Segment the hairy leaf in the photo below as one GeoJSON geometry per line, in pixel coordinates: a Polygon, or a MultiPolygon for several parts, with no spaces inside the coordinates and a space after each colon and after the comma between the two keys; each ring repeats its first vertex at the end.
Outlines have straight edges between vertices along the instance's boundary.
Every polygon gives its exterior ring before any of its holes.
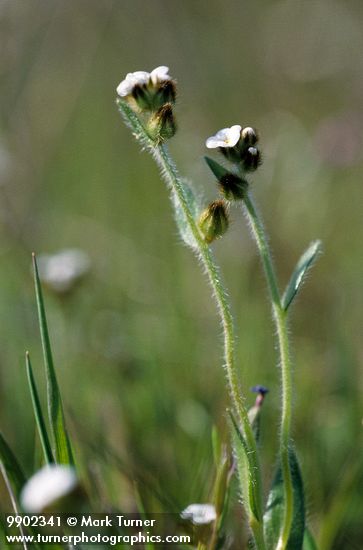
{"type": "Polygon", "coordinates": [[[317,240],[313,242],[300,258],[296,266],[288,284],[283,295],[282,300],[282,306],[285,311],[288,309],[298,292],[304,280],[308,270],[311,266],[316,258],[321,248],[321,242],[317,240]]]}
{"type": "MultiPolygon", "coordinates": [[[[299,465],[294,451],[291,447],[289,450],[289,458],[293,489],[293,517],[290,535],[286,550],[302,550],[305,527],[305,508],[303,483],[299,465]]],[[[284,491],[283,476],[280,464],[277,469],[273,483],[268,498],[266,509],[264,516],[264,526],[265,530],[266,546],[268,550],[275,550],[281,532],[284,510],[284,491]]]]}
{"type": "Polygon", "coordinates": [[[230,416],[232,427],[232,438],[236,461],[239,480],[240,481],[241,493],[243,504],[249,517],[253,517],[260,521],[256,499],[253,481],[250,476],[250,471],[249,450],[245,439],[238,426],[234,416],[230,412],[230,416]]]}

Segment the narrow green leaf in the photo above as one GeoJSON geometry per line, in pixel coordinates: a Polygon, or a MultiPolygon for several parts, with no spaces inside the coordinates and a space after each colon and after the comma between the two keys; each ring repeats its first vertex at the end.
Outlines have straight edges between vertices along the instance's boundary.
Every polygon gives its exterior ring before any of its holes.
{"type": "Polygon", "coordinates": [[[303,542],[303,550],[318,550],[318,548],[316,543],[312,534],[308,528],[305,529],[305,530],[303,542]]]}
{"type": "MultiPolygon", "coordinates": [[[[172,197],[175,213],[175,218],[180,235],[186,245],[192,248],[196,248],[197,244],[191,230],[183,209],[177,196],[176,193],[172,192],[172,197]]],[[[188,206],[193,215],[194,219],[197,219],[200,210],[198,201],[191,186],[189,184],[185,179],[181,179],[186,200],[187,200],[188,206]]]]}
{"type": "Polygon", "coordinates": [[[313,242],[300,258],[296,266],[288,284],[283,295],[282,300],[282,306],[285,311],[287,310],[297,294],[303,282],[308,270],[312,265],[318,254],[321,249],[321,241],[318,240],[313,242]]]}
{"type": "Polygon", "coordinates": [[[220,463],[222,451],[222,444],[218,430],[216,426],[217,425],[213,425],[211,434],[212,446],[214,462],[215,468],[218,468],[220,463]]]}
{"type": "Polygon", "coordinates": [[[64,417],[62,402],[55,371],[54,366],[51,349],[44,304],[35,255],[33,253],[33,263],[35,287],[38,315],[41,337],[45,367],[47,383],[48,415],[49,413],[50,428],[54,446],[53,453],[55,459],[57,463],[74,465],[70,442],[67,434],[64,417]]]}
{"type": "Polygon", "coordinates": [[[232,438],[237,466],[238,475],[240,483],[242,501],[249,517],[253,517],[260,521],[260,515],[258,512],[258,507],[254,492],[254,485],[253,481],[250,477],[249,450],[245,439],[238,426],[233,414],[229,412],[232,425],[232,438]]]}
{"type": "MultiPolygon", "coordinates": [[[[275,550],[281,531],[284,509],[284,496],[283,477],[281,467],[278,466],[274,480],[268,498],[266,509],[264,516],[264,523],[266,543],[268,550],[275,550]]],[[[290,447],[289,452],[290,469],[292,478],[294,502],[293,518],[290,536],[286,550],[302,550],[305,527],[305,508],[303,483],[299,465],[294,450],[290,447]]]]}
{"type": "Polygon", "coordinates": [[[229,173],[229,170],[228,170],[223,166],[214,160],[206,156],[204,158],[207,164],[214,175],[218,181],[224,176],[229,173]]]}
{"type": "Polygon", "coordinates": [[[25,476],[14,454],[4,438],[0,432],[0,461],[3,465],[12,487],[17,498],[18,497],[24,484],[26,480],[25,476]]]}
{"type": "MultiPolygon", "coordinates": [[[[139,489],[137,484],[135,482],[134,487],[134,492],[136,504],[136,506],[141,517],[144,521],[149,519],[145,511],[144,505],[141,497],[139,489]]],[[[147,542],[146,544],[145,542],[145,549],[148,550],[154,550],[155,546],[151,542],[147,542]]]]}
{"type": "Polygon", "coordinates": [[[35,418],[40,439],[46,463],[53,463],[54,461],[50,443],[41,407],[38,393],[35,381],[33,374],[29,353],[27,351],[26,356],[26,367],[29,386],[35,418]]]}

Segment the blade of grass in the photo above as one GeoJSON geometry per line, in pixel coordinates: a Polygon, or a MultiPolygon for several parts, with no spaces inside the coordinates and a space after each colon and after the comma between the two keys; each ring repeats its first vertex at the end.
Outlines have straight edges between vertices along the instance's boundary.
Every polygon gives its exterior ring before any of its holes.
{"type": "Polygon", "coordinates": [[[26,352],[26,367],[29,386],[35,418],[40,439],[46,463],[53,463],[54,460],[48,435],[41,407],[38,393],[33,373],[30,359],[29,352],[26,352]]]}
{"type": "MultiPolygon", "coordinates": [[[[19,515],[19,511],[15,495],[13,491],[7,471],[3,463],[4,462],[0,462],[0,469],[9,495],[14,512],[17,515],[19,515]]],[[[18,527],[21,534],[23,538],[25,534],[22,527],[22,526],[21,522],[18,527]]],[[[24,549],[25,550],[29,549],[26,543],[25,540],[23,540],[22,545],[24,549]]]]}
{"type": "Polygon", "coordinates": [[[48,410],[50,426],[54,449],[53,448],[54,457],[57,463],[74,465],[74,462],[71,447],[66,428],[61,397],[55,371],[51,349],[43,297],[35,254],[33,253],[32,257],[33,261],[34,279],[38,314],[42,345],[46,373],[47,385],[48,410]]]}
{"type": "Polygon", "coordinates": [[[26,480],[25,476],[14,454],[4,438],[0,432],[0,463],[3,467],[10,481],[16,496],[18,497],[24,484],[26,480]]]}

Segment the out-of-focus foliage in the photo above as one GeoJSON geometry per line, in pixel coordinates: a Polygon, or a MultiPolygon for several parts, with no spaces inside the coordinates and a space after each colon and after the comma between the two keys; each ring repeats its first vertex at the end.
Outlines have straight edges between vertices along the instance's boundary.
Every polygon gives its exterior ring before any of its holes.
{"type": "MultiPolygon", "coordinates": [[[[58,296],[49,289],[45,296],[53,350],[69,430],[84,469],[92,472],[101,511],[107,502],[126,511],[136,509],[132,481],[137,478],[145,509],[181,510],[190,503],[207,499],[212,482],[211,425],[222,424],[226,403],[221,365],[220,329],[207,286],[191,251],[181,245],[165,189],[150,158],[140,153],[120,119],[115,106],[115,88],[127,72],[166,64],[178,82],[178,131],[170,146],[182,172],[207,201],[216,197],[215,182],[203,160],[205,137],[232,123],[258,127],[265,162],[252,182],[271,237],[278,273],[286,283],[302,250],[315,238],[323,240],[324,252],[294,307],[295,395],[294,439],[306,483],[308,514],[315,534],[321,530],[325,548],[359,548],[363,537],[361,515],[362,369],[361,331],[363,114],[361,108],[363,81],[363,6],[358,0],[301,2],[275,1],[249,2],[130,0],[60,0],[56,2],[0,0],[1,57],[0,64],[0,319],[0,402],[1,428],[28,475],[39,461],[39,449],[34,447],[35,431],[23,357],[28,348],[41,390],[41,354],[30,268],[30,252],[53,253],[65,248],[81,248],[91,257],[91,273],[72,290],[58,296]]],[[[262,271],[238,209],[231,211],[233,223],[228,234],[214,246],[234,304],[241,378],[246,389],[259,382],[271,388],[263,414],[261,440],[267,464],[275,459],[280,397],[272,328],[262,271]]]]}

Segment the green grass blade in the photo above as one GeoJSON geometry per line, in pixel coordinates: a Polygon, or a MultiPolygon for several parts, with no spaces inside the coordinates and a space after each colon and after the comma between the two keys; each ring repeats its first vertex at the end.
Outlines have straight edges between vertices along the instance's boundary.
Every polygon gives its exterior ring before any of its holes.
{"type": "Polygon", "coordinates": [[[303,550],[318,550],[318,548],[316,543],[312,534],[308,528],[305,529],[305,530],[303,542],[303,550]]]}
{"type": "Polygon", "coordinates": [[[321,242],[318,240],[312,243],[300,258],[296,266],[288,284],[282,298],[282,307],[286,312],[299,291],[309,269],[312,265],[321,249],[321,242]]]}
{"type": "Polygon", "coordinates": [[[2,464],[16,496],[18,497],[24,484],[26,480],[25,476],[14,454],[4,438],[0,432],[0,461],[2,464]]]}
{"type": "MultiPolygon", "coordinates": [[[[17,516],[19,513],[19,509],[17,501],[7,472],[3,463],[1,461],[0,466],[0,470],[2,475],[9,495],[13,509],[14,512],[17,516]]],[[[24,537],[25,534],[22,525],[20,524],[18,528],[22,537],[24,537]]],[[[28,547],[25,541],[23,541],[22,545],[24,549],[24,550],[28,550],[28,547]]]]}
{"type": "Polygon", "coordinates": [[[70,464],[74,464],[70,442],[67,434],[64,417],[62,402],[55,371],[52,355],[48,329],[44,304],[35,255],[33,253],[33,264],[35,287],[37,307],[44,359],[46,373],[47,385],[48,410],[50,425],[50,429],[53,441],[54,449],[54,457],[57,463],[70,464]]]}
{"type": "MultiPolygon", "coordinates": [[[[292,526],[288,543],[286,550],[302,550],[305,530],[305,507],[303,483],[299,465],[294,450],[290,447],[289,452],[290,467],[293,486],[294,506],[292,526]]],[[[284,496],[283,477],[281,467],[278,466],[274,480],[268,498],[264,520],[266,546],[268,550],[275,550],[280,536],[284,509],[284,496]]]]}
{"type": "Polygon", "coordinates": [[[46,463],[53,463],[54,460],[48,435],[41,407],[38,393],[35,381],[33,374],[29,353],[27,351],[26,356],[26,367],[29,386],[35,418],[38,431],[46,463]]]}

